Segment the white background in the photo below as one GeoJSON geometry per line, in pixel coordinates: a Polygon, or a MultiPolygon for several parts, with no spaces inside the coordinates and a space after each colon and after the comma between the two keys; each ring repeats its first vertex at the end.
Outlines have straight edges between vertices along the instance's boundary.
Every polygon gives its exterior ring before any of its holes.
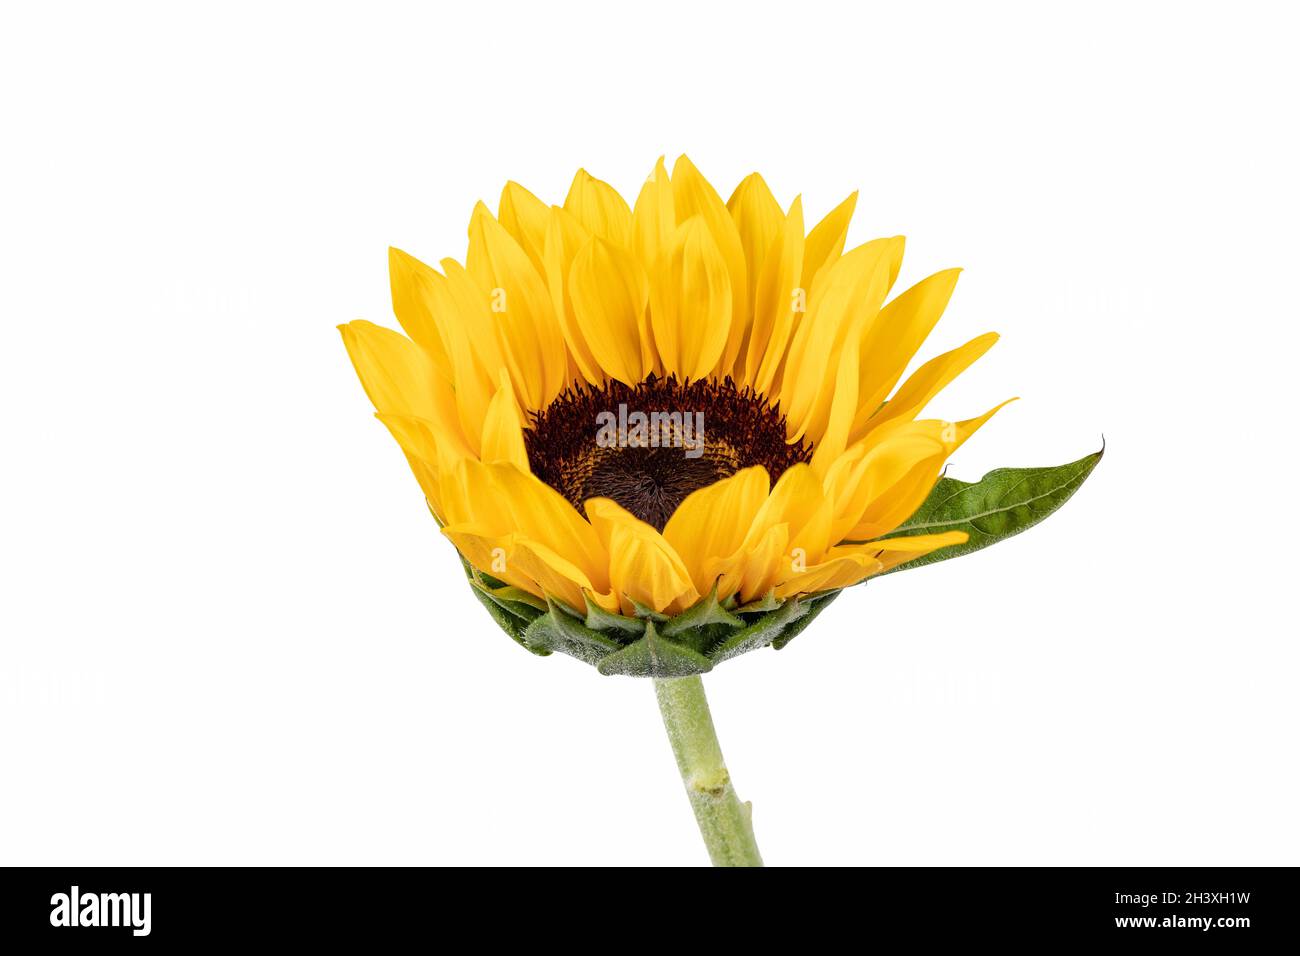
{"type": "Polygon", "coordinates": [[[701,864],[705,861],[647,682],[604,677],[568,658],[535,659],[502,635],[472,598],[397,449],[364,400],[334,325],[361,316],[391,325],[385,249],[393,243],[427,260],[463,255],[469,209],[513,177],[555,203],[580,165],[633,196],[657,155],[687,152],[723,193],[758,168],[784,205],[799,192],[811,217],[861,188],[852,241],[902,232],[910,238],[900,287],[948,265],[967,269],[926,356],[994,328],[1004,341],[932,407],[940,417],[966,417],[1010,395],[1023,396],[956,455],[950,474],[973,479],[994,466],[1061,464],[1109,443],[1106,459],[1078,495],[1048,522],[995,549],[848,592],[790,648],[731,661],[706,679],[728,762],[770,864],[1296,864],[1300,859],[1294,600],[1297,220],[1294,14],[1281,5],[962,5],[694,3],[568,5],[7,5],[0,28],[3,470],[0,474],[0,862],[20,864],[271,863],[701,864]]]}

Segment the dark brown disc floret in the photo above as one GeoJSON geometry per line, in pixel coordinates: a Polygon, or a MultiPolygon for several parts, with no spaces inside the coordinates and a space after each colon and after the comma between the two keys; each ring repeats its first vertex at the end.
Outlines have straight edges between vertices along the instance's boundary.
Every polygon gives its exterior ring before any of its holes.
{"type": "Polygon", "coordinates": [[[612,380],[600,387],[582,383],[563,392],[544,410],[532,413],[524,438],[532,472],[582,511],[585,500],[605,496],[661,531],[677,507],[692,492],[754,465],[764,466],[772,483],[793,464],[810,461],[812,449],[805,441],[790,443],[786,440],[786,420],[779,407],[747,387],[740,390],[731,379],[678,382],[675,377],[657,378],[653,375],[634,387],[612,380]]]}

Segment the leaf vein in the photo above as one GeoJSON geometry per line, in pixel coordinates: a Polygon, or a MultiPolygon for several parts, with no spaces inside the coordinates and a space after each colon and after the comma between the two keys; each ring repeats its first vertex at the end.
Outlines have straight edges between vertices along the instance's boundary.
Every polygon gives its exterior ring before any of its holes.
{"type": "Polygon", "coordinates": [[[947,520],[926,522],[905,526],[902,530],[913,531],[957,524],[972,523],[981,518],[1007,512],[1017,507],[1033,505],[1032,503],[1057,494],[1073,485],[1082,481],[1081,476],[1073,476],[1062,484],[1042,493],[1009,505],[996,507],[992,509],[972,515],[947,520]]]}

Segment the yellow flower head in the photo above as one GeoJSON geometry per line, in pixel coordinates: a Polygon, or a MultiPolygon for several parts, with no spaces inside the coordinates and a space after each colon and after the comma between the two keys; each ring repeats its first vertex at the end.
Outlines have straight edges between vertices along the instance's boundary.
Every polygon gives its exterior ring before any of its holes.
{"type": "Polygon", "coordinates": [[[775,607],[801,595],[834,591],[966,538],[963,532],[888,537],[927,499],[949,455],[997,410],[960,422],[917,418],[932,397],[995,343],[992,332],[928,361],[899,381],[952,295],[959,270],[940,271],[891,299],[905,243],[897,236],[845,249],[854,195],[807,231],[799,198],[784,213],[759,174],[745,178],[726,203],[685,156],[668,172],[660,159],[631,207],[612,187],[579,170],[562,206],[550,206],[519,185],[507,183],[495,216],[480,202],[471,219],[466,262],[444,259],[436,269],[398,250],[389,251],[394,312],[406,335],[359,320],[341,327],[350,358],[380,418],[400,445],[445,533],[473,569],[538,607],[664,620],[712,599],[711,608],[775,607]]]}

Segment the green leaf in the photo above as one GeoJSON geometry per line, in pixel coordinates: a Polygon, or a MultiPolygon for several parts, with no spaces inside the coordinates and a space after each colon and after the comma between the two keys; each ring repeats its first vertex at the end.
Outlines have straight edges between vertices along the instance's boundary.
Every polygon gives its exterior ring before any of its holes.
{"type": "Polygon", "coordinates": [[[965,482],[949,478],[941,478],[927,499],[908,521],[886,537],[908,536],[965,530],[970,536],[966,543],[940,549],[889,571],[905,570],[964,555],[984,548],[1017,534],[1038,523],[1063,505],[1091,473],[1103,456],[1104,449],[1066,465],[1041,468],[1005,468],[991,471],[977,482],[965,482]]]}

